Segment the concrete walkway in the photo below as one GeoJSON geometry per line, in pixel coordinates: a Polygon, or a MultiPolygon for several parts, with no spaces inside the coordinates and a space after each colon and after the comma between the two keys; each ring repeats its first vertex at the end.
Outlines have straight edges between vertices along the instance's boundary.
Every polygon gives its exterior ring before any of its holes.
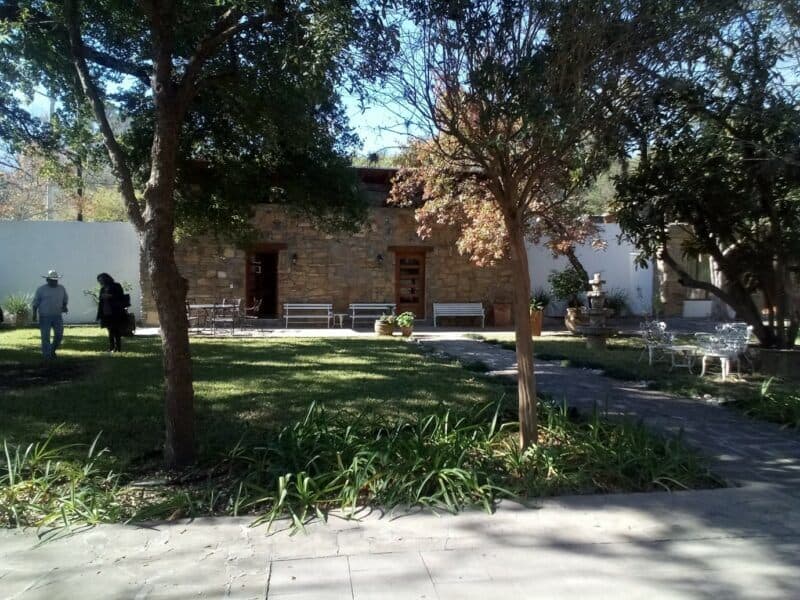
{"type": "MultiPolygon", "coordinates": [[[[655,427],[672,432],[682,426],[688,440],[710,456],[716,468],[738,487],[687,492],[559,497],[525,504],[504,501],[493,516],[475,510],[456,515],[438,515],[425,511],[385,515],[374,512],[357,521],[337,519],[310,525],[306,534],[249,527],[250,519],[223,518],[155,524],[150,527],[103,526],[37,546],[34,531],[0,531],[0,598],[31,599],[268,598],[272,600],[384,599],[605,598],[800,598],[800,494],[798,489],[800,442],[797,435],[746,419],[727,409],[635,388],[590,372],[541,362],[537,367],[539,387],[582,407],[607,406],[610,412],[636,415],[655,427]]],[[[499,374],[514,374],[514,353],[461,337],[438,336],[425,341],[439,351],[468,360],[483,360],[499,374]]]]}
{"type": "MultiPolygon", "coordinates": [[[[666,393],[650,390],[635,382],[615,380],[593,370],[565,367],[558,363],[537,360],[535,364],[537,390],[584,411],[599,410],[613,416],[627,416],[644,422],[653,429],[672,434],[682,432],[685,440],[709,458],[714,471],[734,485],[768,483],[800,498],[800,435],[795,431],[782,429],[777,425],[751,419],[729,408],[700,400],[679,398],[666,393]]],[[[481,361],[489,367],[489,374],[515,376],[517,367],[515,352],[490,344],[455,335],[448,338],[421,338],[422,342],[439,352],[466,362],[481,361]]]]}
{"type": "Polygon", "coordinates": [[[494,516],[473,510],[456,516],[421,512],[405,516],[367,515],[360,521],[334,520],[309,526],[307,534],[291,535],[285,531],[269,536],[264,528],[249,528],[250,519],[219,518],[142,527],[104,526],[35,547],[32,533],[0,531],[0,597],[10,599],[148,599],[215,598],[319,600],[346,599],[641,598],[800,598],[800,504],[780,491],[749,487],[677,493],[626,494],[549,499],[530,506],[505,501],[494,516]]]}

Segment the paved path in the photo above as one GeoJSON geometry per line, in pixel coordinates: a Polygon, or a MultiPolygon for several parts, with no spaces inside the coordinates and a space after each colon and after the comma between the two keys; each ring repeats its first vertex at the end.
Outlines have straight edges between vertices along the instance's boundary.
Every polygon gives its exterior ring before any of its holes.
{"type": "MultiPolygon", "coordinates": [[[[624,415],[643,420],[649,427],[676,434],[682,430],[686,441],[711,459],[713,470],[734,485],[764,483],[779,486],[786,492],[800,497],[800,435],[796,431],[782,430],[779,426],[751,419],[729,408],[695,399],[686,399],[647,389],[635,382],[621,381],[606,377],[594,370],[565,367],[556,362],[535,361],[537,389],[584,411],[590,411],[595,407],[612,415],[624,415]]],[[[516,376],[516,353],[498,346],[458,336],[448,338],[430,338],[422,341],[437,351],[467,362],[481,361],[489,367],[490,374],[516,376]]]]}
{"type": "MultiPolygon", "coordinates": [[[[38,546],[33,532],[0,531],[0,598],[33,600],[98,599],[262,598],[292,600],[563,598],[775,598],[800,598],[800,495],[798,491],[798,436],[749,420],[723,408],[643,390],[585,371],[541,362],[536,366],[541,388],[584,408],[599,403],[611,412],[637,415],[653,426],[670,431],[683,427],[688,440],[710,455],[716,468],[739,487],[686,492],[559,497],[526,504],[504,501],[493,516],[475,510],[452,516],[420,511],[393,515],[368,514],[358,521],[337,519],[308,526],[307,535],[249,527],[250,519],[219,518],[156,524],[150,527],[104,526],[38,546]]],[[[514,374],[513,353],[475,341],[440,337],[426,341],[441,351],[468,360],[483,360],[498,374],[514,374]]]]}
{"type": "Polygon", "coordinates": [[[762,490],[749,487],[691,492],[607,495],[548,499],[529,506],[504,501],[494,516],[473,510],[454,516],[421,512],[397,518],[372,513],[359,522],[338,520],[310,526],[307,534],[289,535],[286,531],[269,536],[264,528],[249,528],[249,519],[219,518],[142,527],[102,526],[75,536],[34,547],[32,533],[0,531],[0,598],[58,600],[225,598],[285,600],[445,599],[614,598],[800,598],[800,507],[795,499],[775,491],[766,500],[762,490]]]}

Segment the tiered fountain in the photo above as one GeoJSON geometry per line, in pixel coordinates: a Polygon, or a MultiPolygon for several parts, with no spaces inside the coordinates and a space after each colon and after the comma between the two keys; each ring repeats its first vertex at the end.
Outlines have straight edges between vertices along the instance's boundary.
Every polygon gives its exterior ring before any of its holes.
{"type": "Polygon", "coordinates": [[[605,281],[601,279],[600,273],[595,273],[593,279],[589,280],[592,290],[586,294],[589,306],[581,309],[581,313],[587,322],[576,327],[577,333],[586,337],[588,350],[601,350],[605,348],[607,338],[618,334],[615,329],[606,325],[606,319],[612,310],[605,308],[606,293],[602,288],[605,281]]]}

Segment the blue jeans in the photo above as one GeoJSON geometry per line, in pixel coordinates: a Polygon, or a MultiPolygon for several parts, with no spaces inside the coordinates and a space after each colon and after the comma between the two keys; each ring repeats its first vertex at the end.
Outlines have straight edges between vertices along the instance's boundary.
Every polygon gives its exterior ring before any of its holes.
{"type": "Polygon", "coordinates": [[[42,354],[44,358],[53,358],[62,341],[63,335],[63,319],[61,315],[49,316],[39,315],[39,321],[41,337],[41,344],[42,354]],[[51,328],[53,331],[53,338],[51,342],[50,336],[51,328]]]}

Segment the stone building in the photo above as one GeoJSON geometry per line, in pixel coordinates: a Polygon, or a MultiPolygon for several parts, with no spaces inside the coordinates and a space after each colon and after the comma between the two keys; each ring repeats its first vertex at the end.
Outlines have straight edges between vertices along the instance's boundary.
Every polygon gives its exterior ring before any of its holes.
{"type": "MultiPolygon", "coordinates": [[[[370,202],[367,222],[360,232],[335,234],[321,232],[309,223],[290,215],[280,206],[264,204],[256,208],[254,223],[261,237],[245,248],[207,237],[182,240],[176,247],[176,256],[181,273],[189,282],[189,301],[212,302],[242,297],[248,306],[261,299],[260,316],[266,318],[281,317],[283,304],[292,302],[333,303],[335,312],[347,312],[348,304],[356,302],[396,302],[398,312],[411,311],[420,319],[431,319],[433,302],[482,302],[489,312],[493,305],[510,303],[512,298],[512,277],[507,263],[491,267],[478,267],[456,251],[451,233],[442,232],[424,241],[417,236],[413,209],[386,206],[393,169],[358,169],[359,176],[370,202]]],[[[143,277],[143,321],[156,324],[157,317],[147,279],[143,277]]]]}

